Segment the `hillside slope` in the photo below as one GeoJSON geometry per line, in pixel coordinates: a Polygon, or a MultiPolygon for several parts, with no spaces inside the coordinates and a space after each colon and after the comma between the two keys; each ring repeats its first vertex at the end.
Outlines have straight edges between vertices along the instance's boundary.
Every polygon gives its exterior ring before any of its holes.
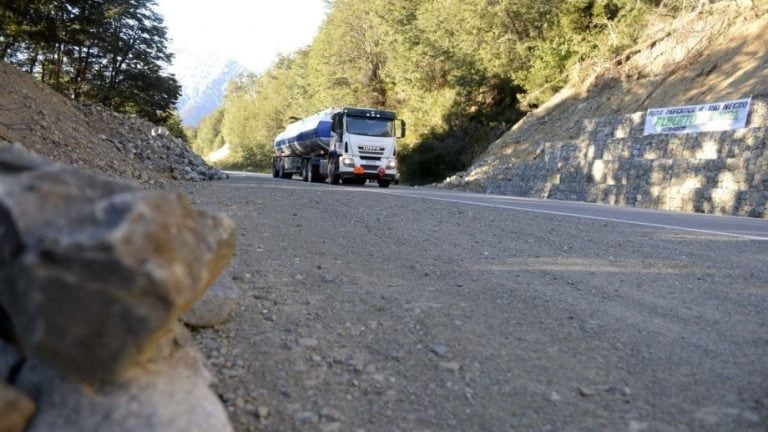
{"type": "Polygon", "coordinates": [[[63,97],[49,87],[35,80],[29,75],[8,64],[0,63],[0,142],[17,143],[39,155],[67,164],[117,177],[134,179],[148,185],[161,186],[170,180],[203,180],[223,178],[227,175],[209,166],[181,140],[168,135],[166,130],[158,132],[156,125],[135,116],[117,114],[99,105],[82,105],[63,97]]]}
{"type": "Polygon", "coordinates": [[[652,108],[722,101],[739,98],[764,96],[768,90],[768,15],[750,2],[720,2],[670,23],[661,23],[647,32],[647,36],[639,45],[608,65],[580,65],[569,85],[547,103],[531,113],[492,145],[469,169],[446,181],[443,186],[485,191],[490,176],[501,177],[506,175],[495,167],[504,166],[510,173],[518,163],[532,160],[541,155],[542,144],[580,140],[585,120],[632,114],[652,108]],[[597,70],[589,76],[586,69],[597,70]]]}
{"type": "Polygon", "coordinates": [[[560,141],[577,138],[582,120],[643,111],[649,108],[711,102],[746,97],[768,92],[768,15],[756,16],[757,11],[739,4],[724,3],[684,17],[659,29],[654,28],[648,31],[649,36],[634,49],[625,53],[623,64],[620,59],[584,80],[573,82],[546,104],[520,122],[489,148],[488,154],[507,154],[514,149],[520,151],[519,144],[529,144],[544,141],[560,141]]]}

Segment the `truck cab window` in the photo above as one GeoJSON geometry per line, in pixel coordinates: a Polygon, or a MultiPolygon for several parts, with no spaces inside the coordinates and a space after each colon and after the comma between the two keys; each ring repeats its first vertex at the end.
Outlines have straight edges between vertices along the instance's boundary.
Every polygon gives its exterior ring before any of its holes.
{"type": "Polygon", "coordinates": [[[393,120],[378,118],[373,118],[355,117],[349,116],[347,119],[347,132],[351,134],[379,137],[394,137],[394,124],[393,120]]]}

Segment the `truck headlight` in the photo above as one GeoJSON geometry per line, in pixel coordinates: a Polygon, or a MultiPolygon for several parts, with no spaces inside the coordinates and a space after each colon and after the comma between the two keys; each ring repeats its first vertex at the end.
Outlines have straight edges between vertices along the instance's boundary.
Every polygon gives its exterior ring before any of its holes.
{"type": "Polygon", "coordinates": [[[350,158],[343,158],[342,161],[342,165],[348,167],[354,167],[354,159],[350,158]]]}
{"type": "Polygon", "coordinates": [[[396,169],[397,167],[397,161],[394,159],[390,159],[392,160],[389,160],[386,166],[387,169],[396,169]]]}

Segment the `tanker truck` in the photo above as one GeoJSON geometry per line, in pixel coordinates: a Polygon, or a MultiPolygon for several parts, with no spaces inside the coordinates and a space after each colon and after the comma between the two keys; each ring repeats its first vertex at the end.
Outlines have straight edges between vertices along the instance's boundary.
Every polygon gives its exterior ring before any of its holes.
{"type": "Polygon", "coordinates": [[[382,189],[388,187],[391,183],[399,181],[396,158],[396,139],[405,137],[405,122],[397,118],[395,112],[365,108],[337,107],[327,109],[291,123],[274,139],[273,177],[287,179],[299,174],[304,182],[324,182],[328,180],[330,184],[364,184],[369,180],[375,180],[382,189]]]}

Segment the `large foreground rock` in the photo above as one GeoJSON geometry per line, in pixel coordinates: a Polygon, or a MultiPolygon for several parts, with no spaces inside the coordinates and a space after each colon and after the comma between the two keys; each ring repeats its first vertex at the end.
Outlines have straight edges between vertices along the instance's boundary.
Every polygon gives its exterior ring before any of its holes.
{"type": "Polygon", "coordinates": [[[34,403],[27,395],[15,388],[5,384],[4,380],[11,376],[13,371],[21,360],[21,356],[15,348],[0,339],[0,376],[3,377],[0,381],[0,432],[15,432],[24,430],[35,409],[34,403]]]}
{"type": "Polygon", "coordinates": [[[192,327],[200,328],[211,327],[218,325],[226,321],[229,317],[233,310],[237,305],[238,289],[233,280],[229,272],[224,272],[205,293],[182,318],[184,323],[192,327]]]}
{"type": "Polygon", "coordinates": [[[0,340],[0,376],[6,379],[10,376],[13,369],[22,359],[20,353],[12,346],[1,339],[0,340]]]}
{"type": "Polygon", "coordinates": [[[38,406],[38,410],[26,432],[120,432],[124,431],[165,432],[227,432],[232,430],[227,414],[220,400],[209,388],[213,379],[205,366],[202,355],[191,344],[191,339],[181,325],[174,325],[168,329],[139,373],[132,373],[122,382],[110,386],[93,388],[61,374],[38,361],[29,361],[21,371],[17,385],[34,398],[38,406]]]}
{"type": "Polygon", "coordinates": [[[0,382],[0,432],[19,432],[24,431],[31,417],[35,411],[35,404],[26,394],[12,387],[0,382]]]}
{"type": "Polygon", "coordinates": [[[234,249],[234,224],[227,218],[196,210],[183,194],[147,193],[130,184],[47,163],[14,150],[0,149],[0,250],[0,306],[7,314],[23,355],[38,358],[87,382],[106,382],[118,380],[144,359],[161,334],[198,299],[230,260],[234,249]]]}

